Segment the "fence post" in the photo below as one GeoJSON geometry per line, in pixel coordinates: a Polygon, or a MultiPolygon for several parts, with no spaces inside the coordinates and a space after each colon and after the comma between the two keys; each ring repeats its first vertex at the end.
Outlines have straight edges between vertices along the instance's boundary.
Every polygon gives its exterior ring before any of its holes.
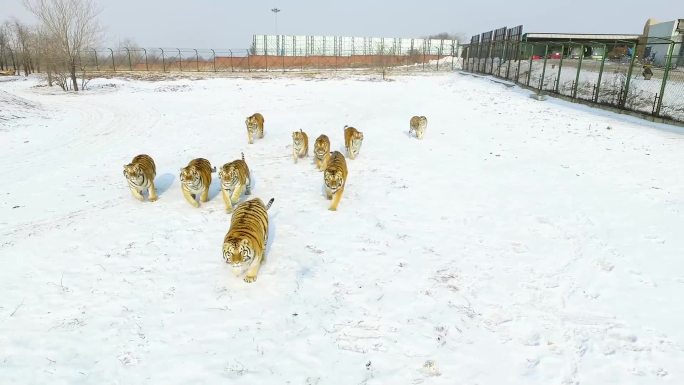
{"type": "Polygon", "coordinates": [[[113,68],[113,71],[116,72],[115,61],[114,62],[113,50],[111,48],[107,48],[111,51],[110,52],[113,68]]]}
{"type": "Polygon", "coordinates": [[[543,90],[543,86],[544,82],[546,68],[547,64],[548,52],[548,42],[545,46],[544,60],[542,73],[541,75],[539,87],[539,90],[543,90]]]}
{"type": "Polygon", "coordinates": [[[248,68],[248,72],[251,72],[250,59],[250,53],[248,50],[247,55],[247,60],[248,68]]]}
{"type": "Polygon", "coordinates": [[[577,92],[579,81],[580,74],[584,56],[584,44],[580,44],[580,54],[579,61],[576,74],[576,78],[574,84],[573,83],[572,97],[575,98],[577,97],[577,92]]]}
{"type": "MultiPolygon", "coordinates": [[[[231,72],[234,72],[234,70],[233,55],[232,50],[229,49],[230,56],[231,68],[231,72]]],[[[249,61],[249,57],[248,58],[248,63],[249,61]]],[[[249,55],[249,51],[248,54],[249,55]]]]}
{"type": "Polygon", "coordinates": [[[521,47],[523,51],[526,52],[526,47],[527,43],[519,43],[517,49],[518,51],[516,55],[518,63],[516,77],[516,83],[520,83],[520,69],[522,60],[522,56],[520,52],[521,47]]]}
{"type": "Polygon", "coordinates": [[[668,53],[666,59],[666,63],[660,90],[660,95],[655,112],[655,115],[659,117],[662,105],[665,94],[664,94],[667,81],[672,61],[672,57],[675,44],[675,42],[671,41],[669,46],[668,53]]]}
{"type": "MultiPolygon", "coordinates": [[[[214,49],[210,49],[212,52],[212,64],[213,72],[216,72],[216,57],[214,49]]],[[[232,53],[231,55],[231,68],[232,66],[232,53]]]]}
{"type": "Polygon", "coordinates": [[[180,49],[177,48],[179,60],[179,68],[180,72],[184,71],[182,69],[182,55],[180,49]]]}
{"type": "Polygon", "coordinates": [[[564,46],[562,43],[561,48],[560,59],[557,77],[556,81],[555,92],[559,94],[559,87],[561,74],[563,62],[564,54],[564,46]]]}
{"type": "Polygon", "coordinates": [[[265,50],[265,56],[264,54],[265,60],[265,69],[267,73],[268,71],[268,50],[265,50]]]}
{"type": "Polygon", "coordinates": [[[199,72],[199,62],[198,53],[197,49],[192,49],[195,51],[196,55],[196,71],[199,72]]]}
{"type": "Polygon", "coordinates": [[[527,79],[526,84],[528,87],[531,79],[532,68],[534,52],[534,43],[530,43],[530,45],[527,45],[532,47],[529,57],[529,66],[527,79]]]}
{"type": "Polygon", "coordinates": [[[162,58],[163,72],[167,71],[165,69],[165,54],[163,49],[161,48],[160,47],[162,58]]]}
{"type": "Polygon", "coordinates": [[[146,71],[149,72],[149,68],[148,63],[147,53],[145,48],[142,48],[143,52],[144,50],[145,63],[146,67],[146,71]]]}
{"type": "Polygon", "coordinates": [[[97,52],[95,49],[92,49],[94,53],[96,68],[97,71],[99,71],[99,67],[98,63],[97,52]]]}
{"type": "Polygon", "coordinates": [[[129,51],[128,47],[123,47],[127,52],[128,61],[129,67],[129,71],[132,71],[132,67],[130,55],[130,49],[129,51]]]}
{"type": "Polygon", "coordinates": [[[625,83],[625,87],[624,94],[620,103],[619,107],[624,108],[626,104],[631,78],[633,72],[633,68],[635,61],[637,49],[637,43],[632,43],[632,56],[630,61],[630,65],[628,69],[627,77],[625,83]]]}
{"type": "Polygon", "coordinates": [[[423,43],[423,59],[422,68],[424,72],[425,69],[425,40],[423,43]]]}
{"type": "Polygon", "coordinates": [[[594,102],[598,104],[600,88],[601,84],[602,76],[604,69],[605,60],[607,53],[607,45],[603,43],[603,53],[600,68],[598,77],[598,81],[596,87],[594,98],[594,102]]]}

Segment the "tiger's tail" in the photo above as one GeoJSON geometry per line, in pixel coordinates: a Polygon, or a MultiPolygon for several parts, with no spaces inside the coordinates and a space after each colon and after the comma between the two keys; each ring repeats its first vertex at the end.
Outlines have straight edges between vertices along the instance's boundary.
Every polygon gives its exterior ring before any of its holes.
{"type": "Polygon", "coordinates": [[[346,125],[344,127],[345,129],[350,126],[346,125]]]}
{"type": "Polygon", "coordinates": [[[217,171],[216,166],[215,166],[211,169],[211,173],[213,173],[217,171]]]}
{"type": "Polygon", "coordinates": [[[244,153],[242,151],[241,153],[242,157],[242,161],[245,161],[244,153]]]}
{"type": "Polygon", "coordinates": [[[267,204],[266,206],[266,210],[268,210],[270,208],[274,201],[274,198],[271,198],[267,204]]]}

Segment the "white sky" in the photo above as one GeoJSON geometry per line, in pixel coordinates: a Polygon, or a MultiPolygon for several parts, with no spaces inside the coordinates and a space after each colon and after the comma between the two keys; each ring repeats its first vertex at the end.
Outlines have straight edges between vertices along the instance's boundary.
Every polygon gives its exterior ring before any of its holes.
{"type": "MultiPolygon", "coordinates": [[[[649,17],[664,21],[684,17],[684,6],[681,0],[618,1],[614,0],[550,0],[542,1],[520,0],[495,0],[465,3],[454,0],[391,1],[385,0],[306,1],[258,0],[239,1],[219,0],[98,0],[102,10],[99,20],[106,31],[101,46],[116,46],[119,41],[129,37],[143,47],[214,48],[244,49],[250,47],[252,34],[275,34],[274,15],[269,9],[276,7],[282,9],[278,16],[278,34],[398,37],[419,37],[440,32],[465,33],[466,37],[503,26],[512,27],[523,23],[525,32],[626,33],[641,33],[644,24],[649,17]]],[[[0,0],[0,22],[13,17],[29,22],[33,20],[19,0],[0,0]]]]}

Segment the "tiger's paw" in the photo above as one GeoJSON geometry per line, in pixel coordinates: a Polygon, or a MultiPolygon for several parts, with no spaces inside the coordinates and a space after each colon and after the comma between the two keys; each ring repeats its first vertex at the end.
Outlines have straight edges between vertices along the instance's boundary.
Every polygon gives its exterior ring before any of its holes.
{"type": "Polygon", "coordinates": [[[154,202],[158,200],[158,197],[156,196],[153,196],[149,197],[149,200],[152,202],[154,202]]]}
{"type": "Polygon", "coordinates": [[[330,211],[336,211],[336,207],[329,207],[328,211],[329,210],[330,211]]]}
{"type": "Polygon", "coordinates": [[[227,213],[231,214],[233,211],[232,207],[230,208],[226,208],[226,213],[227,213]]]}
{"type": "Polygon", "coordinates": [[[246,275],[243,280],[247,283],[252,283],[256,281],[256,275],[252,276],[250,275],[246,275]]]}

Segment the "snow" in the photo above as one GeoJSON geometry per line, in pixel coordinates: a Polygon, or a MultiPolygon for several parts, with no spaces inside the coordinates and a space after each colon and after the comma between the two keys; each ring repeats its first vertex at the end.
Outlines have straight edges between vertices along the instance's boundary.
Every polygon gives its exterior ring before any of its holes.
{"type": "Polygon", "coordinates": [[[35,78],[0,81],[0,170],[4,178],[0,219],[0,384],[101,384],[275,383],[310,384],[676,384],[684,378],[684,311],[680,297],[684,286],[684,133],[679,129],[549,98],[543,102],[528,98],[529,91],[453,73],[390,77],[390,82],[364,76],[324,78],[126,80],[96,78],[82,94],[67,94],[39,85],[35,78]],[[230,223],[214,179],[209,201],[194,209],[182,198],[177,173],[192,158],[205,157],[217,166],[237,158],[243,151],[255,181],[252,196],[276,200],[270,211],[269,249],[255,284],[234,277],[221,256],[221,243],[230,223]],[[348,161],[349,179],[337,212],[330,212],[312,158],[293,164],[290,132],[303,128],[312,140],[326,132],[334,149],[341,150],[344,124],[353,125],[365,134],[359,158],[348,161]],[[130,196],[121,169],[138,153],[149,153],[157,163],[158,202],[141,202],[130,196]],[[265,137],[248,146],[243,119],[256,111],[265,115],[265,137]],[[407,136],[410,116],[423,114],[429,119],[424,141],[407,136]]]}

